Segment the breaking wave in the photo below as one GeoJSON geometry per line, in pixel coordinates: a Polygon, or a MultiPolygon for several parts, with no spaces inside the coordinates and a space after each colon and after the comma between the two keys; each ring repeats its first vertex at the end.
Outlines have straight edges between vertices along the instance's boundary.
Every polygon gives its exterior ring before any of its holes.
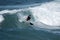
{"type": "MultiPolygon", "coordinates": [[[[55,2],[51,2],[47,3],[44,3],[38,6],[25,8],[23,9],[18,9],[8,10],[4,10],[0,11],[0,23],[3,23],[1,22],[5,20],[3,16],[3,14],[11,14],[9,15],[17,14],[18,18],[19,18],[19,22],[24,22],[22,21],[26,22],[25,25],[27,25],[28,24],[25,19],[27,19],[25,18],[29,15],[32,15],[32,19],[29,21],[31,22],[35,25],[32,25],[35,27],[32,27],[36,29],[41,28],[46,30],[49,29],[47,30],[52,29],[50,30],[56,29],[60,29],[59,25],[60,27],[60,4],[55,2]]],[[[54,30],[54,32],[55,32],[55,31],[54,30]]]]}

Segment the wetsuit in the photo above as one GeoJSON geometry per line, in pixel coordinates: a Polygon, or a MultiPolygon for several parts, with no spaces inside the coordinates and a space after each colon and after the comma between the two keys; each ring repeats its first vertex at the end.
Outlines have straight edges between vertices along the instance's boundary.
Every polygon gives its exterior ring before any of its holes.
{"type": "MultiPolygon", "coordinates": [[[[30,16],[32,15],[29,15],[26,20],[28,21],[32,18],[30,16]]],[[[30,21],[30,25],[34,25],[31,23],[30,21]]]]}
{"type": "Polygon", "coordinates": [[[32,15],[29,15],[26,20],[28,21],[32,18],[30,16],[32,15]]]}

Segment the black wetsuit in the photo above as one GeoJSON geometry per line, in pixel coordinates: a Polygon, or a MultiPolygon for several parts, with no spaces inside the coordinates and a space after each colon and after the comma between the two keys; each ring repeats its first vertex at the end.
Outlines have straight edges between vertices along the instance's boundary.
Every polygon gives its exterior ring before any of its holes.
{"type": "MultiPolygon", "coordinates": [[[[29,15],[26,20],[28,21],[32,18],[30,16],[32,15],[29,15]]],[[[30,25],[34,25],[31,23],[30,21],[30,25]]]]}
{"type": "Polygon", "coordinates": [[[29,21],[31,19],[30,15],[29,15],[26,20],[29,21]]]}

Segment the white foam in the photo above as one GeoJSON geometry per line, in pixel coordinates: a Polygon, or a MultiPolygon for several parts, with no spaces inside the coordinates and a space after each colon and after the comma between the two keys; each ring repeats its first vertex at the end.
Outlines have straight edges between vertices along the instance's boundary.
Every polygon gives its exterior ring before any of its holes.
{"type": "Polygon", "coordinates": [[[60,26],[60,4],[55,2],[48,2],[50,3],[45,3],[40,6],[35,7],[31,9],[31,11],[35,17],[38,22],[41,22],[47,25],[56,26],[60,26]]]}
{"type": "Polygon", "coordinates": [[[58,2],[49,2],[49,3],[44,3],[40,5],[39,6],[33,7],[31,8],[31,7],[25,9],[18,9],[16,10],[15,8],[14,10],[3,10],[3,11],[0,11],[0,14],[4,14],[4,13],[10,13],[10,14],[14,14],[14,13],[20,13],[20,16],[19,16],[21,19],[19,19],[20,22],[24,21],[26,17],[27,17],[21,14],[21,12],[25,11],[25,10],[30,10],[30,12],[32,12],[32,14],[34,17],[36,21],[37,22],[36,25],[38,25],[40,28],[46,28],[46,29],[59,29],[60,27],[56,27],[56,26],[60,26],[60,4],[58,2]],[[49,27],[44,25],[43,26],[39,26],[39,25],[42,25],[42,24],[40,24],[41,21],[43,23],[47,25],[50,25],[49,27]],[[50,26],[52,26],[50,27],[50,26]],[[22,17],[23,17],[23,18],[22,17]],[[39,23],[38,23],[39,22],[39,23]],[[53,26],[53,27],[52,27],[53,26]]]}
{"type": "Polygon", "coordinates": [[[2,15],[0,15],[0,24],[4,19],[2,15]]]}
{"type": "Polygon", "coordinates": [[[3,14],[8,13],[13,14],[19,11],[21,11],[21,9],[16,10],[16,9],[12,10],[6,10],[0,11],[0,14],[3,14]]]}

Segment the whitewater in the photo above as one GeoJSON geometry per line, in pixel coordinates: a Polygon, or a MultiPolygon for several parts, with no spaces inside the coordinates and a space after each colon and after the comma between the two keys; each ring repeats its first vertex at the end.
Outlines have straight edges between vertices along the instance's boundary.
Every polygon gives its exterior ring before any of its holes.
{"type": "MultiPolygon", "coordinates": [[[[29,25],[26,21],[26,19],[28,15],[32,15],[32,19],[29,21],[32,22],[34,25],[32,26],[33,28],[37,30],[42,30],[42,29],[47,31],[52,32],[51,30],[60,29],[60,3],[57,2],[46,2],[46,3],[39,4],[38,6],[34,6],[34,7],[22,8],[22,9],[13,9],[13,10],[9,10],[8,8],[7,10],[2,10],[0,11],[0,23],[2,23],[5,19],[4,19],[3,14],[9,14],[12,15],[12,14],[17,14],[18,17],[19,19],[19,22],[23,22],[23,20],[27,26],[27,24],[29,25]],[[28,14],[28,13],[30,13],[28,14]],[[34,26],[34,27],[33,26],[34,26]]],[[[59,31],[54,31],[53,33],[60,33],[59,31]]]]}
{"type": "Polygon", "coordinates": [[[7,1],[3,0],[0,0],[0,40],[60,40],[60,0],[5,0],[7,1]],[[28,21],[26,21],[26,20],[29,15],[32,15],[30,17],[32,18],[28,21]],[[31,23],[34,25],[29,24],[31,23]]]}

